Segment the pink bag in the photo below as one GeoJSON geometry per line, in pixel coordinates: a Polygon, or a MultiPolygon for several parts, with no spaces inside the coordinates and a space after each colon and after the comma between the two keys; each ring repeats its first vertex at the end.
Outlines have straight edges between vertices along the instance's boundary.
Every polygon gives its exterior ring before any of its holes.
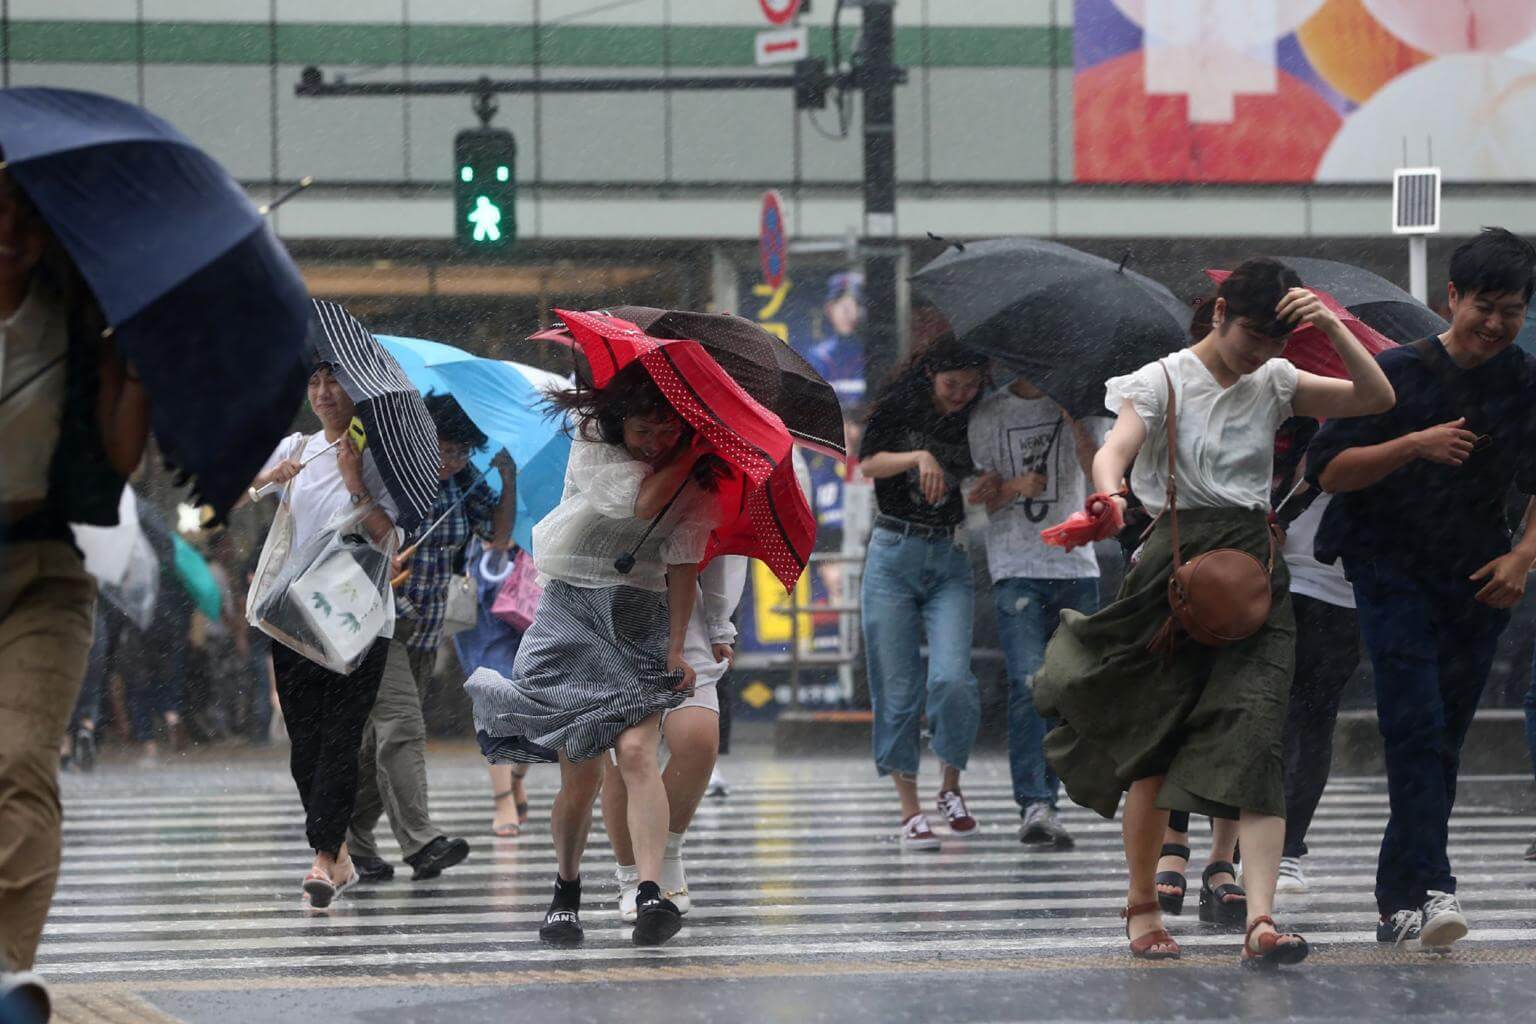
{"type": "Polygon", "coordinates": [[[531,625],[544,590],[537,581],[538,574],[531,556],[525,550],[519,550],[514,560],[511,571],[498,590],[492,605],[492,614],[521,632],[531,625]]]}

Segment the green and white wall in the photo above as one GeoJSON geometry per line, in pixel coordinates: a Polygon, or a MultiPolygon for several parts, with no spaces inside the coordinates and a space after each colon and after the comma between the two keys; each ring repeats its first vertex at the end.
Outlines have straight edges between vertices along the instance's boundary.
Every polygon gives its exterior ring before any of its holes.
{"type": "MultiPolygon", "coordinates": [[[[277,214],[278,230],[289,239],[445,239],[450,236],[449,176],[453,133],[475,124],[467,97],[299,99],[293,90],[306,64],[359,81],[751,72],[754,33],[766,26],[756,0],[3,0],[5,83],[71,86],[124,96],[167,117],[217,156],[259,197],[308,174],[320,184],[277,214]]],[[[912,73],[897,97],[900,235],[1021,233],[1079,238],[1156,237],[1312,237],[1381,235],[1388,212],[1385,190],[1366,186],[1176,187],[1078,186],[1072,180],[1072,0],[901,0],[896,8],[898,58],[912,73]]],[[[529,240],[746,239],[755,235],[757,197],[766,186],[783,191],[797,237],[839,237],[860,223],[861,144],[856,103],[847,139],[833,140],[836,112],[797,113],[787,92],[757,92],[502,96],[496,125],[513,130],[519,142],[519,230],[529,240]]],[[[1519,185],[1462,188],[1446,206],[1450,231],[1495,221],[1536,229],[1536,201],[1519,185]]],[[[808,17],[815,53],[830,54],[833,0],[816,0],[808,17]]],[[[857,35],[857,9],[846,15],[845,46],[857,35]]]]}

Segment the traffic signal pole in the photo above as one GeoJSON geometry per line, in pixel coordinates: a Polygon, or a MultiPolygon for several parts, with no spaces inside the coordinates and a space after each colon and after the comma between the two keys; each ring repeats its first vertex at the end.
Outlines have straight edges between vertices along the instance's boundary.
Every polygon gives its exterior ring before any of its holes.
{"type": "Polygon", "coordinates": [[[861,43],[852,70],[826,69],[820,58],[802,61],[795,74],[647,77],[629,76],[580,79],[537,78],[506,80],[484,77],[474,80],[411,82],[348,82],[339,78],[328,82],[318,67],[305,67],[295,90],[296,96],[314,98],[422,95],[469,95],[477,97],[476,111],[487,128],[495,94],[767,90],[788,89],[795,91],[797,109],[823,106],[829,86],[859,88],[863,94],[863,184],[864,218],[862,238],[867,313],[864,327],[868,394],[872,396],[893,367],[901,348],[901,317],[898,275],[903,251],[897,240],[894,97],[895,87],[906,80],[905,71],[896,65],[894,49],[894,0],[843,0],[863,10],[861,43]]]}
{"type": "Polygon", "coordinates": [[[903,75],[894,58],[894,0],[863,0],[862,57],[854,78],[863,91],[863,179],[864,217],[863,244],[867,312],[864,329],[866,395],[872,399],[894,365],[901,349],[898,274],[902,250],[897,241],[894,92],[903,75]]]}

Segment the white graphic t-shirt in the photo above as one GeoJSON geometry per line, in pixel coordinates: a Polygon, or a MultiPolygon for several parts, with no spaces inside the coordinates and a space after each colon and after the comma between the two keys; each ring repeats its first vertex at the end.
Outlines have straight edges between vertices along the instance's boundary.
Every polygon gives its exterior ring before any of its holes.
{"type": "MultiPolygon", "coordinates": [[[[1016,500],[991,514],[985,535],[990,573],[994,580],[1009,578],[1060,579],[1096,578],[1100,571],[1091,545],[1068,551],[1044,544],[1039,531],[1059,523],[1083,506],[1089,493],[1087,479],[1079,462],[1073,428],[1059,407],[1048,398],[1024,399],[1004,389],[981,400],[969,423],[969,446],[978,472],[997,471],[1005,480],[1032,472],[1045,474],[1045,488],[1038,498],[1016,500]]],[[[1095,416],[1083,422],[1091,436],[1101,441],[1107,431],[1108,418],[1095,416]]]]}

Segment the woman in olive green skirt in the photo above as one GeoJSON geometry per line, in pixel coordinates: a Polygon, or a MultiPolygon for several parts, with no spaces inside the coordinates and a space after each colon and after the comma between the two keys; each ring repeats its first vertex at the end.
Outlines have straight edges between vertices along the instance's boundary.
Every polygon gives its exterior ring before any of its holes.
{"type": "Polygon", "coordinates": [[[1308,948],[1302,937],[1279,934],[1270,915],[1284,834],[1281,735],[1293,667],[1294,631],[1284,560],[1274,562],[1271,615],[1255,635],[1225,647],[1205,647],[1187,638],[1167,656],[1149,648],[1170,617],[1167,586],[1174,556],[1165,516],[1168,456],[1165,413],[1171,384],[1175,391],[1177,502],[1183,559],[1222,547],[1239,548],[1269,562],[1268,503],[1275,429],[1292,414],[1322,418],[1372,414],[1392,407],[1393,390],[1374,360],[1292,270],[1270,259],[1244,262],[1218,289],[1211,333],[1187,349],[1107,383],[1106,404],[1119,418],[1092,465],[1096,494],[1088,511],[1112,501],[1123,514],[1125,476],[1151,513],[1159,515],[1115,602],[1091,616],[1065,611],[1033,686],[1040,713],[1061,723],[1046,737],[1045,753],[1073,799],[1111,818],[1124,793],[1122,832],[1130,878],[1124,915],[1134,957],[1176,958],[1180,947],[1164,929],[1153,878],[1170,809],[1238,819],[1248,895],[1243,964],[1266,967],[1303,960],[1308,948]],[[1292,329],[1303,323],[1324,331],[1345,364],[1350,380],[1334,380],[1299,371],[1279,356],[1292,329]]]}

